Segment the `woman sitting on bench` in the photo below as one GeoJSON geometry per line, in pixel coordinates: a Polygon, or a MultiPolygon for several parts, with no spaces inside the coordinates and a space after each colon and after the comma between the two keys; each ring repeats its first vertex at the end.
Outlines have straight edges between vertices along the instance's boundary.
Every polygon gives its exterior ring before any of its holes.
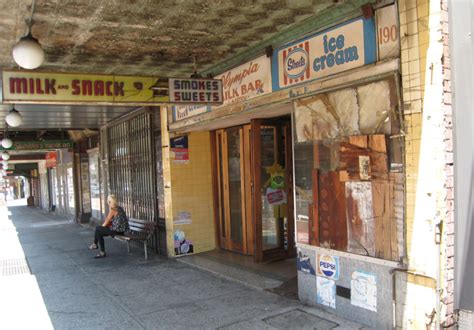
{"type": "Polygon", "coordinates": [[[117,199],[115,195],[108,195],[107,201],[110,210],[104,222],[101,226],[96,226],[95,233],[94,243],[89,246],[91,250],[100,248],[100,252],[93,258],[102,258],[106,256],[105,250],[104,239],[105,236],[109,236],[113,237],[116,235],[123,235],[129,228],[128,219],[123,208],[117,205],[117,199]]]}

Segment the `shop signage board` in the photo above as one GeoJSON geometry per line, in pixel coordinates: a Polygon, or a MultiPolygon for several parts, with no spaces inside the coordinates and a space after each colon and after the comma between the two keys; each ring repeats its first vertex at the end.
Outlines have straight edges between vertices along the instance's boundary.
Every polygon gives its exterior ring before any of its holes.
{"type": "Polygon", "coordinates": [[[173,121],[177,121],[208,112],[217,110],[221,107],[231,104],[245,101],[255,97],[267,94],[272,92],[271,67],[271,63],[269,58],[265,56],[261,56],[255,59],[216,76],[215,79],[221,80],[223,85],[223,104],[220,106],[177,106],[173,107],[173,121]]]}
{"type": "Polygon", "coordinates": [[[3,103],[57,104],[90,104],[115,105],[119,104],[130,105],[149,105],[170,104],[169,92],[178,93],[173,95],[172,100],[178,103],[182,103],[184,99],[191,99],[186,103],[201,104],[222,104],[222,83],[216,80],[208,79],[190,79],[164,78],[140,76],[108,75],[73,73],[56,73],[3,70],[3,103]]]}
{"type": "Polygon", "coordinates": [[[398,57],[400,53],[399,27],[398,16],[398,11],[396,5],[392,5],[376,10],[377,27],[377,31],[378,49],[379,60],[396,57],[398,57]]]}
{"type": "Polygon", "coordinates": [[[336,27],[288,44],[274,50],[272,68],[273,90],[275,91],[342,72],[376,62],[376,48],[375,23],[373,18],[359,18],[340,25],[336,27]]]}
{"type": "Polygon", "coordinates": [[[69,140],[51,140],[49,141],[14,141],[12,148],[6,149],[0,146],[0,150],[40,150],[63,149],[73,149],[73,142],[69,140]]]}
{"type": "Polygon", "coordinates": [[[48,152],[45,157],[46,161],[46,167],[49,168],[55,168],[57,164],[57,153],[55,152],[48,152]]]}

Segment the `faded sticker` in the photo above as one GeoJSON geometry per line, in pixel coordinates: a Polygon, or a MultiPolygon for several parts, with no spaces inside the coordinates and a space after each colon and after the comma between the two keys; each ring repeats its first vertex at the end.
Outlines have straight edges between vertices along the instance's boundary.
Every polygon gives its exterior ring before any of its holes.
{"type": "Polygon", "coordinates": [[[363,180],[369,180],[370,178],[370,157],[368,156],[359,156],[359,167],[360,179],[363,180]]]}
{"type": "Polygon", "coordinates": [[[377,310],[377,290],[376,275],[374,274],[357,271],[352,273],[351,284],[351,304],[369,310],[376,312],[377,310]]]}
{"type": "Polygon", "coordinates": [[[173,220],[174,225],[179,225],[190,224],[192,223],[191,214],[190,212],[186,211],[181,211],[179,212],[178,212],[176,217],[173,220]]]}
{"type": "Polygon", "coordinates": [[[326,306],[333,308],[336,308],[336,286],[335,281],[322,277],[317,276],[317,303],[326,306]]]}
{"type": "Polygon", "coordinates": [[[185,232],[181,230],[176,230],[173,235],[175,252],[176,255],[182,255],[195,252],[193,250],[193,246],[192,241],[186,239],[185,232]]]}
{"type": "Polygon", "coordinates": [[[297,267],[298,271],[300,271],[305,274],[315,275],[314,261],[315,257],[315,253],[312,251],[308,250],[304,250],[298,247],[297,252],[297,267]]]}

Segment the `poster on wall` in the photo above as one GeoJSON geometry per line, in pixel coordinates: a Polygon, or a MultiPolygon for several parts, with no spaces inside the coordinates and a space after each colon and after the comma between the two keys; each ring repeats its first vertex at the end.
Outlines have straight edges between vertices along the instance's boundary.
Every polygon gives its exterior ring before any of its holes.
{"type": "Polygon", "coordinates": [[[188,136],[183,136],[179,137],[171,138],[170,143],[171,159],[173,163],[178,164],[188,164],[189,162],[189,153],[188,140],[188,136]]]}
{"type": "Polygon", "coordinates": [[[357,271],[353,271],[351,279],[351,304],[368,310],[376,312],[377,310],[377,286],[376,275],[374,274],[357,271]]]}
{"type": "Polygon", "coordinates": [[[311,275],[315,275],[315,252],[310,250],[304,250],[300,248],[297,248],[297,270],[305,274],[311,275]]]}
{"type": "Polygon", "coordinates": [[[175,225],[183,225],[190,224],[192,223],[191,214],[190,212],[186,211],[179,211],[176,216],[175,218],[174,216],[173,223],[175,225]]]}
{"type": "Polygon", "coordinates": [[[317,276],[317,303],[326,306],[336,309],[336,286],[335,281],[328,279],[323,277],[317,276]]]}
{"type": "Polygon", "coordinates": [[[339,257],[325,254],[317,254],[317,275],[326,277],[334,280],[338,280],[339,278],[340,267],[339,266],[339,257]]]}
{"type": "Polygon", "coordinates": [[[192,253],[194,252],[193,248],[193,244],[191,240],[187,239],[184,231],[182,230],[176,230],[173,235],[174,243],[175,254],[178,255],[183,255],[187,254],[192,253]]]}

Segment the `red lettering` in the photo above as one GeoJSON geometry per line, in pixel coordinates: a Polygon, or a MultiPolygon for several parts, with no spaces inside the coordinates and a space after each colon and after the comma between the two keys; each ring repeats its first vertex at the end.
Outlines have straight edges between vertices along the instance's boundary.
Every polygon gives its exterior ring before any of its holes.
{"type": "Polygon", "coordinates": [[[35,87],[34,80],[33,78],[29,78],[29,93],[31,94],[35,94],[34,85],[35,87]]]}
{"type": "Polygon", "coordinates": [[[55,95],[56,94],[56,90],[55,86],[56,80],[54,79],[47,79],[46,78],[45,83],[46,94],[51,94],[55,95]]]}
{"type": "Polygon", "coordinates": [[[246,85],[241,85],[241,94],[244,95],[247,93],[247,89],[246,85]]]}
{"type": "Polygon", "coordinates": [[[99,96],[103,96],[104,94],[104,82],[99,80],[95,80],[97,81],[94,81],[94,95],[99,96]]]}
{"type": "Polygon", "coordinates": [[[111,89],[113,82],[111,81],[107,81],[105,85],[106,85],[106,95],[109,96],[113,96],[112,90],[111,89]]]}
{"type": "Polygon", "coordinates": [[[72,93],[70,94],[75,95],[79,95],[80,93],[80,87],[79,85],[80,81],[78,80],[72,80],[71,87],[72,85],[72,93]]]}
{"type": "Polygon", "coordinates": [[[15,93],[22,93],[22,91],[25,95],[27,92],[27,79],[25,78],[11,78],[9,79],[10,87],[10,93],[14,94],[15,93]]]}
{"type": "Polygon", "coordinates": [[[44,94],[44,92],[41,88],[41,79],[37,78],[36,81],[36,93],[39,94],[44,94]]]}
{"type": "Polygon", "coordinates": [[[180,91],[179,93],[178,91],[174,93],[174,97],[175,101],[179,101],[181,100],[180,95],[180,91]]]}
{"type": "Polygon", "coordinates": [[[200,92],[199,95],[199,100],[202,102],[206,101],[205,100],[205,94],[204,96],[205,93],[204,92],[200,92]]]}
{"type": "Polygon", "coordinates": [[[117,96],[124,96],[124,82],[114,82],[114,95],[117,96]]]}
{"type": "Polygon", "coordinates": [[[199,81],[199,89],[201,90],[205,90],[206,88],[206,82],[204,81],[199,81]]]}
{"type": "Polygon", "coordinates": [[[252,92],[256,90],[255,89],[252,83],[250,82],[248,85],[248,92],[252,92]]]}
{"type": "Polygon", "coordinates": [[[214,102],[218,102],[220,101],[219,96],[219,94],[217,93],[213,93],[213,100],[214,102]]]}
{"type": "Polygon", "coordinates": [[[92,81],[88,80],[83,80],[82,83],[82,95],[92,95],[92,81]]]}
{"type": "MultiPolygon", "coordinates": [[[[262,85],[261,79],[260,81],[259,79],[255,81],[255,88],[258,92],[259,91],[263,88],[263,83],[262,85]]],[[[263,93],[263,90],[262,91],[263,93]]]]}

